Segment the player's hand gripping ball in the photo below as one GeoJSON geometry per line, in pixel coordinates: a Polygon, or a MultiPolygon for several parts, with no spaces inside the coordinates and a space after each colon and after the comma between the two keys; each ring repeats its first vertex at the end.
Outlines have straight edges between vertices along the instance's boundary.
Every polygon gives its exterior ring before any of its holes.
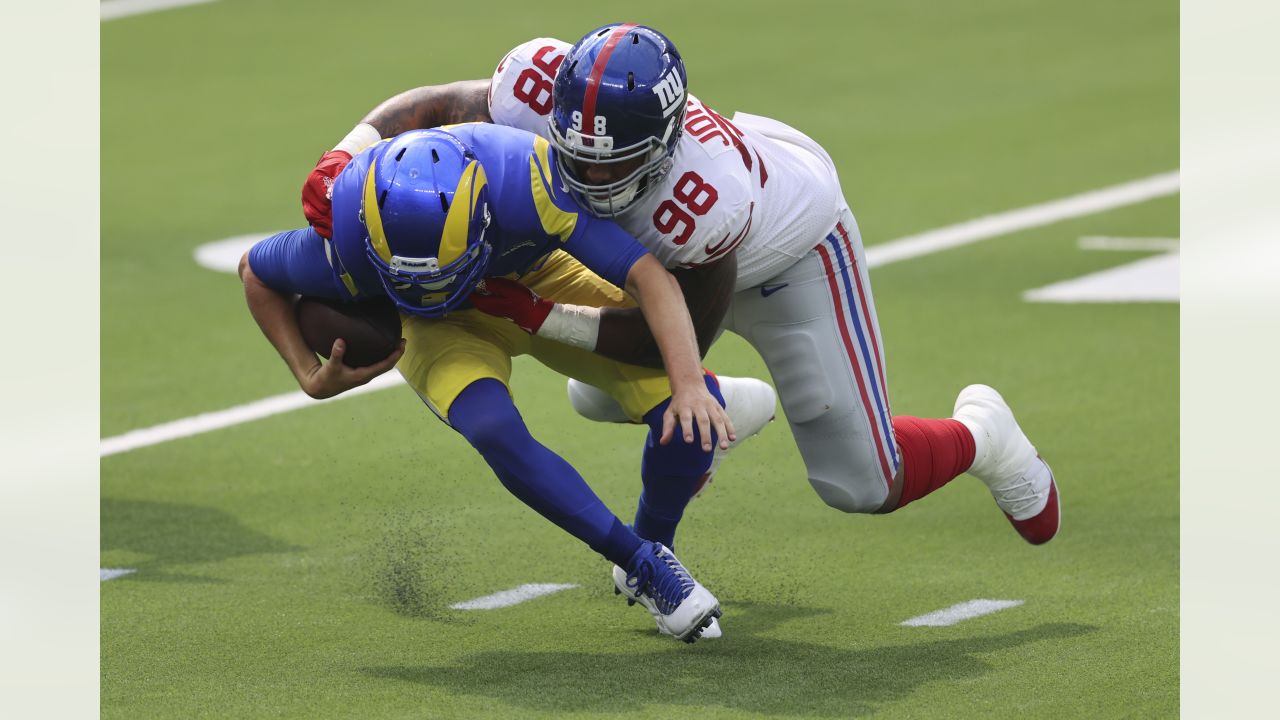
{"type": "Polygon", "coordinates": [[[295,310],[299,327],[307,344],[314,352],[327,359],[336,338],[344,339],[346,347],[342,362],[349,367],[361,367],[371,365],[385,359],[398,348],[402,335],[399,312],[388,299],[375,299],[348,303],[316,297],[300,297],[296,303],[295,310]]]}

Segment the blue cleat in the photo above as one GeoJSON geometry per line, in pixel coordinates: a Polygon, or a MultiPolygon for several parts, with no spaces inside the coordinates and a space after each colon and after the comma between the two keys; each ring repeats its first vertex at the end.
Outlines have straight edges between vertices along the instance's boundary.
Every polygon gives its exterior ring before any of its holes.
{"type": "MultiPolygon", "coordinates": [[[[656,622],[660,614],[653,603],[642,597],[637,600],[632,591],[628,589],[626,584],[627,574],[621,567],[615,565],[611,567],[615,594],[625,594],[628,606],[636,605],[638,601],[649,612],[656,622]]],[[[716,639],[722,637],[722,631],[717,618],[713,616],[711,620],[700,634],[699,639],[704,640],[716,639]]],[[[667,634],[663,628],[663,624],[659,621],[658,628],[661,633],[667,634]]]]}
{"type": "Polygon", "coordinates": [[[717,599],[692,577],[671,551],[659,542],[646,543],[632,556],[625,571],[615,565],[614,572],[615,589],[644,606],[654,618],[661,633],[691,643],[702,637],[713,623],[719,631],[716,619],[721,613],[717,599]]]}

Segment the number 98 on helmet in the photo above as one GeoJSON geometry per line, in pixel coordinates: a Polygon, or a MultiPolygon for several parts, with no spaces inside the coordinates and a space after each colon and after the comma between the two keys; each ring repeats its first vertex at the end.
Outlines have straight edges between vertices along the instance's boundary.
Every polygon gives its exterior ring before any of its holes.
{"type": "Polygon", "coordinates": [[[365,251],[390,299],[405,313],[427,317],[440,317],[464,303],[488,267],[492,246],[483,238],[490,221],[486,171],[466,144],[443,130],[418,130],[399,135],[371,165],[363,186],[361,216],[367,231],[365,251]]]}

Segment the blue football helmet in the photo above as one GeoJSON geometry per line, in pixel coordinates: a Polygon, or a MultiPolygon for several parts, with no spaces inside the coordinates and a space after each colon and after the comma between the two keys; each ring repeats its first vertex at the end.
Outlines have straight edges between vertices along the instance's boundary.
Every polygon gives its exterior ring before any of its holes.
{"type": "Polygon", "coordinates": [[[552,111],[547,121],[564,181],[581,205],[599,217],[615,217],[654,187],[673,165],[671,159],[682,131],[687,95],[687,75],[679,52],[666,36],[648,27],[634,24],[611,24],[588,33],[569,50],[555,76],[552,111]],[[602,183],[590,183],[579,170],[580,165],[637,163],[636,168],[618,180],[602,183]]]}
{"type": "Polygon", "coordinates": [[[372,163],[364,182],[361,215],[367,231],[366,252],[388,296],[403,312],[424,317],[439,317],[459,306],[468,297],[490,263],[491,245],[483,238],[490,221],[486,172],[470,148],[449,132],[434,129],[407,132],[392,140],[379,159],[372,163]]]}

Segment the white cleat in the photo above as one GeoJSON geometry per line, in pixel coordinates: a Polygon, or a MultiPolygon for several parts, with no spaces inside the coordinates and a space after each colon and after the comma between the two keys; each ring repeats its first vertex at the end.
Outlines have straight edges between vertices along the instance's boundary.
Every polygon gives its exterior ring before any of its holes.
{"type": "Polygon", "coordinates": [[[735,428],[736,440],[732,441],[728,449],[715,448],[711,465],[696,487],[692,497],[698,497],[711,481],[718,468],[730,452],[745,440],[760,433],[765,426],[775,418],[777,398],[774,389],[767,383],[758,379],[715,376],[725,403],[725,409],[735,428]]]}
{"type": "Polygon", "coordinates": [[[674,637],[691,644],[701,638],[706,629],[721,613],[719,603],[713,594],[695,580],[669,549],[657,542],[644,542],[630,558],[620,585],[614,587],[641,603],[652,612],[660,633],[674,637]]]}
{"type": "Polygon", "coordinates": [[[1053,538],[1060,526],[1060,509],[1055,481],[1051,470],[1019,427],[1009,406],[995,389],[985,385],[971,385],[962,390],[955,403],[953,417],[969,429],[975,440],[975,459],[967,472],[985,482],[999,506],[1022,537],[1032,544],[1042,544],[1053,538]]]}
{"type": "MultiPolygon", "coordinates": [[[[637,597],[627,586],[627,573],[619,566],[613,565],[612,577],[616,594],[626,595],[628,604],[639,604],[647,610],[654,619],[661,634],[672,635],[661,619],[661,615],[654,602],[642,594],[637,597]]],[[[702,631],[698,639],[706,640],[720,638],[722,634],[717,618],[713,617],[702,631]]]]}

